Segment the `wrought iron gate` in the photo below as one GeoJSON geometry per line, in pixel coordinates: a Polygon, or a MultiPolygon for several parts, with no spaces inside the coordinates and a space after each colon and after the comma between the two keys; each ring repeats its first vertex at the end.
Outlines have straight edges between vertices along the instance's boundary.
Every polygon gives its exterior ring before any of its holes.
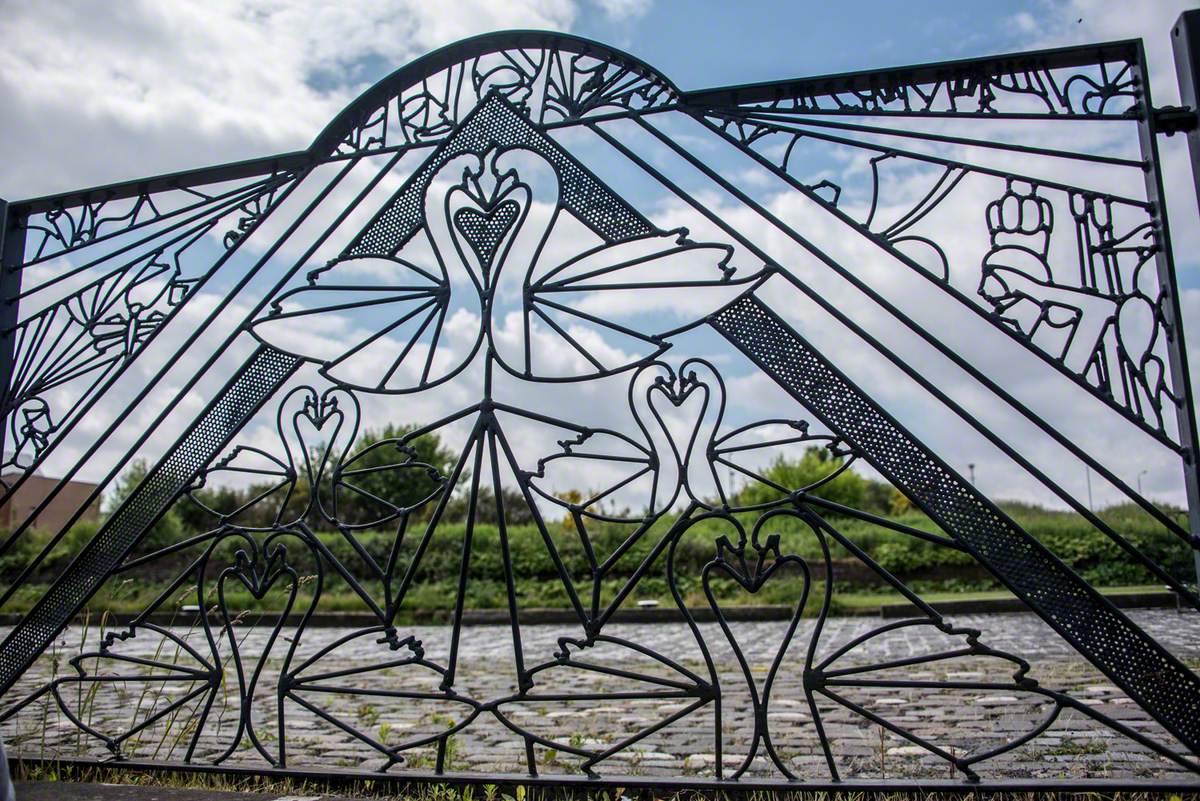
{"type": "MultiPolygon", "coordinates": [[[[1195,632],[1200,601],[1186,571],[1081,498],[1080,474],[1172,542],[1185,563],[1200,557],[1195,423],[1156,135],[1196,129],[1194,111],[1153,107],[1139,40],[702,91],[683,91],[643,62],[590,40],[522,31],[467,39],[405,66],[354,101],[305,151],[6,205],[3,247],[3,496],[10,509],[50,472],[62,476],[12,521],[0,547],[6,573],[0,611],[17,610],[0,651],[0,724],[18,754],[77,758],[293,772],[353,769],[422,778],[651,782],[848,785],[880,778],[960,787],[1015,778],[1086,780],[1103,770],[1013,768],[1015,756],[1068,725],[1112,734],[1157,781],[1194,781],[1200,770],[1200,685],[1193,651],[1170,648],[1063,561],[1062,545],[1037,538],[959,469],[962,438],[1019,479],[991,482],[996,494],[1032,487],[1109,540],[1116,556],[1168,588],[1184,611],[1170,625],[1195,632]],[[930,605],[863,539],[867,531],[918,544],[951,564],[980,564],[1109,683],[1112,703],[1097,703],[1074,677],[1039,675],[1039,663],[930,605]],[[898,622],[837,623],[846,571],[867,575],[912,606],[898,622]],[[834,487],[868,473],[923,515],[915,524],[844,504],[834,487]],[[1190,523],[1140,489],[1152,458],[1181,465],[1190,523]],[[149,465],[100,524],[87,527],[86,511],[138,456],[149,465]],[[740,631],[736,594],[787,600],[782,620],[740,631]],[[80,475],[100,480],[53,532],[36,530],[80,475]],[[656,634],[628,623],[637,601],[659,592],[674,602],[656,634]],[[474,731],[495,758],[484,772],[464,770],[457,744],[474,731]],[[468,628],[471,606],[490,591],[500,627],[468,628]],[[821,463],[818,478],[789,481],[779,456],[821,463]],[[449,597],[444,626],[422,628],[431,591],[449,597]],[[879,731],[878,759],[846,745],[861,730],[879,731]],[[121,596],[137,575],[159,584],[152,598],[121,596]],[[530,635],[535,605],[564,609],[530,635]],[[900,709],[924,696],[940,698],[942,713],[900,709]],[[969,706],[977,712],[971,732],[946,724],[969,706]],[[524,580],[537,573],[552,594],[533,597],[524,580]],[[1008,704],[1038,713],[1001,726],[1008,704]]],[[[1197,19],[1185,14],[1177,40],[1185,73],[1197,19]]]]}

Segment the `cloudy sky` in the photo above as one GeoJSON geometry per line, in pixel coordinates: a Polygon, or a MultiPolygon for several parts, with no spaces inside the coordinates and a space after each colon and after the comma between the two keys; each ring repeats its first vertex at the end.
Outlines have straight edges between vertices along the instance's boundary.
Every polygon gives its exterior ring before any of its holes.
{"type": "MultiPolygon", "coordinates": [[[[14,200],[113,181],[301,149],[355,96],[400,65],[438,46],[478,33],[515,27],[562,30],[613,44],[644,59],[684,90],[1131,37],[1145,38],[1157,106],[1178,102],[1167,32],[1181,10],[1193,4],[1179,2],[1111,3],[1089,0],[1066,2],[670,3],[647,0],[562,0],[440,4],[410,0],[331,4],[325,7],[289,0],[254,2],[1,4],[0,21],[6,46],[0,54],[0,101],[6,111],[0,133],[8,157],[0,165],[0,196],[14,200]]],[[[979,466],[981,486],[1005,497],[1037,495],[1028,480],[1009,479],[1002,458],[943,429],[941,418],[904,384],[892,384],[885,369],[848,351],[841,355],[861,370],[858,380],[876,385],[876,395],[907,414],[917,431],[946,447],[945,456],[964,472],[968,463],[979,466]]],[[[1163,141],[1168,195],[1189,324],[1200,317],[1200,230],[1182,136],[1163,141]]],[[[1156,497],[1180,501],[1178,467],[1160,459],[1153,462],[1123,460],[1125,481],[1143,480],[1156,497]]],[[[771,417],[781,400],[743,365],[731,365],[731,391],[762,401],[758,414],[771,417]]],[[[1129,443],[1052,410],[1077,439],[1112,453],[1129,443]]],[[[1082,496],[1090,477],[1075,466],[1061,476],[1056,448],[1036,451],[1036,461],[1082,496]]],[[[696,225],[696,216],[664,196],[653,202],[659,225],[696,225]]],[[[987,398],[946,372],[946,388],[967,407],[987,411],[987,398]]],[[[677,350],[717,358],[711,341],[701,337],[677,350]]],[[[762,223],[731,206],[722,212],[748,230],[762,223]]],[[[1042,378],[1010,374],[1012,382],[1034,395],[1042,378]]],[[[781,215],[787,210],[764,186],[764,202],[781,215]]],[[[803,318],[802,298],[778,295],[803,318]]],[[[810,231],[838,247],[836,229],[810,231]]],[[[893,298],[914,298],[908,288],[893,286],[893,298]]],[[[211,310],[216,300],[197,297],[196,309],[211,310]]],[[[1097,485],[1098,504],[1116,496],[1097,485]]],[[[195,396],[183,408],[194,413],[202,401],[195,396]]],[[[1025,429],[1008,419],[1002,422],[1016,435],[1025,429]]],[[[1063,137],[1050,144],[1079,146],[1063,137]]],[[[831,353],[847,344],[831,340],[831,353]]],[[[592,402],[603,413],[607,401],[592,402]]]]}
{"type": "Polygon", "coordinates": [[[0,99],[6,112],[1,141],[9,156],[0,167],[0,197],[16,199],[118,180],[303,148],[352,97],[397,67],[434,48],[477,33],[514,28],[565,30],[615,45],[642,58],[686,89],[965,57],[1040,47],[1138,37],[1146,40],[1157,104],[1178,100],[1167,34],[1180,10],[1195,4],[1176,0],[1113,4],[1096,0],[1010,2],[676,3],[648,0],[465,0],[448,6],[414,0],[317,4],[295,0],[22,4],[5,0],[0,24],[6,45],[0,56],[0,99]]]}

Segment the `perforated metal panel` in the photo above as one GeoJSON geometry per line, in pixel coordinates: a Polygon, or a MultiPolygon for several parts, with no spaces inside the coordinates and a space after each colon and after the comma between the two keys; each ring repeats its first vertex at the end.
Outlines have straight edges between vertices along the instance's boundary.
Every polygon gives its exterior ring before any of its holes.
{"type": "Polygon", "coordinates": [[[0,648],[0,690],[9,688],[26,666],[45,649],[81,606],[108,577],[148,530],[271,395],[295,372],[301,360],[266,347],[255,352],[247,367],[224,387],[204,413],[111,517],[61,577],[5,639],[0,648]]]}
{"type": "Polygon", "coordinates": [[[595,176],[584,170],[547,136],[536,129],[509,104],[497,95],[490,95],[464,122],[462,128],[439,147],[436,157],[430,159],[406,184],[349,249],[347,256],[394,254],[412,235],[423,221],[424,213],[421,203],[425,191],[439,170],[449,161],[460,154],[516,147],[527,148],[541,155],[555,168],[562,185],[561,203],[603,238],[613,240],[650,233],[653,229],[639,213],[600,183],[595,176]]]}
{"type": "MultiPolygon", "coordinates": [[[[155,759],[140,735],[158,722],[181,723],[187,764],[246,760],[278,772],[331,768],[319,739],[288,735],[325,729],[370,753],[358,774],[443,779],[460,744],[491,726],[514,738],[516,761],[478,781],[542,780],[576,760],[561,782],[635,784],[649,737],[684,738],[676,780],[785,787],[798,778],[860,781],[871,768],[840,757],[824,722],[880,739],[880,773],[893,777],[885,731],[907,743],[908,766],[966,790],[1068,717],[1133,747],[1138,771],[1199,774],[1200,731],[1200,678],[1014,521],[923,443],[753,292],[767,281],[789,281],[931,396],[933,414],[948,410],[1008,456],[1022,475],[1190,606],[1200,603],[1174,562],[1142,550],[988,421],[974,415],[907,358],[783,264],[786,246],[934,349],[1016,421],[1042,431],[1176,546],[1200,545],[1176,514],[1109,469],[1098,449],[1073,441],[989,370],[889,299],[893,288],[855,271],[754,195],[770,184],[865,249],[918,272],[941,302],[970,309],[977,332],[1030,359],[1060,391],[1156,447],[1200,499],[1186,362],[1153,134],[1160,129],[1136,41],[688,93],[631,56],[573,37],[531,32],[489,35],[453,45],[399,70],[354,102],[302,153],[0,206],[6,222],[7,351],[0,372],[9,389],[2,419],[20,476],[0,481],[1,501],[37,471],[118,382],[130,380],[144,347],[243,245],[261,254],[235,290],[267,277],[276,288],[253,299],[226,342],[253,336],[261,343],[0,645],[0,686],[25,695],[0,699],[0,727],[25,734],[37,705],[63,714],[78,754],[155,759]],[[898,538],[975,557],[1091,663],[1071,662],[1094,681],[1097,667],[1140,706],[1101,708],[1036,663],[941,614],[840,527],[844,515],[898,538]],[[46,650],[103,585],[141,569],[170,588],[61,672],[46,650]],[[1121,124],[1141,137],[1142,158],[1000,142],[972,119],[1121,124]],[[784,567],[797,603],[781,642],[738,642],[713,582],[756,593],[784,567]],[[899,623],[860,621],[863,631],[836,645],[837,542],[866,577],[912,602],[912,618],[899,623]],[[822,491],[860,459],[870,463],[950,535],[915,527],[900,517],[837,504],[822,491]],[[562,597],[568,630],[524,640],[516,536],[529,535],[562,597]],[[660,581],[686,629],[669,643],[616,633],[608,626],[660,581]],[[1146,192],[1116,196],[1052,167],[1000,171],[978,154],[1000,151],[1127,171],[1146,192]],[[954,726],[930,733],[906,702],[928,691],[1009,727],[961,742],[954,726]],[[717,369],[734,346],[795,399],[764,417],[717,369]],[[557,715],[540,706],[584,702],[652,710],[592,737],[529,726],[509,709],[534,703],[548,727],[602,721],[598,711],[557,715]],[[463,628],[479,572],[504,585],[513,647],[463,628]],[[451,608],[447,652],[407,624],[428,578],[451,608]],[[309,633],[312,616],[328,610],[327,575],[358,605],[352,634],[325,641],[309,633]],[[284,232],[261,224],[292,188],[323,172],[337,173],[284,232]],[[964,260],[937,215],[962,200],[989,241],[964,260]],[[128,556],[177,499],[195,531],[182,541],[128,556]],[[100,727],[80,721],[63,689],[117,687],[100,727]],[[204,667],[146,676],[145,631],[204,667]],[[859,165],[811,184],[793,168],[816,141],[834,162],[859,165]],[[396,728],[365,713],[392,703],[404,716],[422,703],[454,710],[396,728]],[[193,682],[149,688],[156,709],[124,720],[125,683],[193,682]],[[917,631],[953,643],[875,656],[880,640],[917,631]],[[813,454],[833,471],[813,483],[766,468],[813,454]],[[185,594],[201,608],[198,650],[175,627],[185,594]],[[973,702],[992,691],[1022,696],[1023,718],[973,702]],[[931,188],[903,193],[879,171],[893,167],[932,181],[931,188]],[[54,294],[73,269],[97,277],[66,299],[54,294]],[[233,628],[257,610],[256,646],[242,649],[233,628]],[[955,670],[961,661],[1000,660],[999,678],[955,670]],[[446,437],[447,455],[424,463],[419,437],[446,437]],[[483,521],[496,521],[500,552],[481,559],[483,521]],[[804,557],[785,537],[797,530],[821,545],[804,557]],[[20,320],[16,300],[44,299],[41,315],[20,320]],[[297,259],[289,250],[312,226],[324,230],[297,259]],[[345,204],[328,202],[367,172],[371,176],[345,204]],[[710,155],[720,149],[753,168],[741,174],[710,155]],[[434,682],[415,690],[407,669],[431,670],[434,682]],[[33,364],[59,366],[31,383],[20,375],[33,364]],[[252,597],[230,608],[221,581],[252,597]],[[781,711],[778,677],[793,696],[790,715],[781,711]],[[306,383],[279,392],[304,363],[306,383]],[[55,319],[71,319],[70,335],[50,333],[55,319]],[[463,388],[423,394],[462,375],[463,388]],[[700,614],[713,616],[721,632],[695,625],[700,614]],[[931,129],[964,124],[965,137],[931,129]],[[866,164],[870,185],[851,185],[866,164]],[[805,635],[800,616],[819,616],[805,635]]],[[[0,594],[0,606],[45,570],[78,514],[47,541],[31,534],[36,511],[0,540],[0,557],[20,542],[42,548],[0,594]]],[[[123,439],[144,394],[94,437],[92,453],[112,453],[109,483],[152,433],[123,439]]],[[[144,390],[161,392],[175,363],[166,360],[144,390]]],[[[194,336],[231,309],[220,303],[194,336]]]]}
{"type": "Polygon", "coordinates": [[[1126,616],[913,437],[778,316],[750,294],[714,315],[713,325],[808,410],[862,451],[866,459],[958,540],[1039,614],[1194,751],[1200,750],[1200,679],[1154,640],[1130,622],[1126,616]]]}

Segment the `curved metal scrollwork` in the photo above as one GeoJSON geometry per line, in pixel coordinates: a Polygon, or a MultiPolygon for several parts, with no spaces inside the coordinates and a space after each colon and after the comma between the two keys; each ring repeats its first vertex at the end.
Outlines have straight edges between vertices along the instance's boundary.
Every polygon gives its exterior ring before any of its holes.
{"type": "Polygon", "coordinates": [[[366,101],[334,122],[321,139],[339,136],[335,152],[345,155],[421,142],[439,141],[453,132],[489,93],[502,97],[538,125],[576,121],[598,114],[640,111],[678,103],[677,91],[646,65],[587,41],[563,35],[517,34],[509,44],[487,36],[456,45],[453,59],[443,59],[439,52],[400,70],[369,92],[364,101],[395,86],[397,90],[377,105],[366,101]]]}
{"type": "Polygon", "coordinates": [[[14,354],[14,367],[6,396],[5,453],[0,463],[6,488],[38,468],[53,441],[77,424],[80,414],[101,394],[215,271],[205,241],[219,236],[227,250],[268,213],[293,178],[279,175],[213,191],[179,190],[156,199],[140,194],[125,212],[103,210],[117,201],[103,201],[67,210],[53,209],[26,221],[29,256],[21,271],[31,277],[24,290],[32,307],[15,326],[0,333],[9,338],[14,354]],[[37,267],[52,259],[69,265],[45,277],[34,274],[37,267]]]}
{"type": "MultiPolygon", "coordinates": [[[[119,397],[124,404],[69,475],[112,452],[110,481],[131,457],[178,436],[84,543],[30,533],[53,493],[0,543],[19,565],[0,603],[61,570],[0,646],[0,727],[20,747],[32,723],[58,714],[78,756],[296,770],[337,766],[431,778],[464,770],[463,741],[496,756],[490,773],[624,782],[644,770],[687,774],[697,782],[850,782],[887,773],[885,757],[904,758],[906,775],[988,781],[1068,720],[1135,749],[1159,776],[1200,774],[1200,680],[1184,661],[1119,610],[971,482],[882,405],[885,394],[853,362],[869,349],[983,439],[1191,609],[1200,599],[1172,570],[1054,480],[1031,452],[1000,434],[849,311],[850,288],[872,302],[871,312],[928,345],[1019,421],[1045,433],[1184,548],[1197,543],[1171,513],[1119,478],[1089,444],[1074,441],[968,351],[975,342],[1019,348],[1042,373],[1176,460],[1194,446],[1161,208],[1153,201],[989,166],[974,150],[1008,146],[925,128],[884,128],[877,120],[1139,121],[1140,56],[1124,45],[685,93],[634,58],[572,37],[515,32],[466,41],[404,67],[357,100],[306,150],[249,177],[245,167],[184,183],[28,202],[20,318],[4,332],[14,352],[4,411],[6,499],[91,429],[93,405],[119,397]],[[1045,622],[1041,634],[1079,652],[1142,716],[1135,721],[1089,702],[1077,685],[990,631],[950,620],[862,540],[880,534],[983,567],[1045,622]],[[162,587],[93,629],[69,629],[71,656],[46,668],[46,649],[96,593],[137,574],[162,587]],[[975,329],[938,331],[891,290],[894,266],[974,315],[975,329]],[[837,501],[838,485],[866,474],[924,515],[917,526],[837,501]],[[910,604],[903,620],[846,622],[839,600],[847,580],[864,581],[910,604]],[[994,702],[1026,710],[987,737],[933,724],[934,713],[908,706],[919,695],[995,723],[994,702]],[[821,314],[863,349],[811,344],[821,314]],[[654,626],[627,623],[638,599],[667,599],[654,626]],[[851,732],[879,736],[879,765],[841,741],[851,732]],[[492,629],[469,627],[472,604],[486,594],[492,629]],[[755,168],[753,179],[712,155],[721,147],[755,168]],[[192,530],[158,535],[164,514],[186,517],[192,530]],[[200,393],[211,399],[180,432],[176,422],[200,393]],[[811,232],[790,221],[797,206],[818,214],[811,232]],[[787,471],[798,456],[820,464],[819,476],[787,471]],[[823,160],[852,165],[838,175],[812,168],[823,160]],[[747,623],[767,598],[775,619],[747,623]],[[762,201],[756,191],[774,180],[786,190],[762,201]],[[170,384],[170,398],[155,406],[153,388],[170,384]]],[[[1014,152],[1144,171],[1145,161],[1014,146],[1014,152]]]]}

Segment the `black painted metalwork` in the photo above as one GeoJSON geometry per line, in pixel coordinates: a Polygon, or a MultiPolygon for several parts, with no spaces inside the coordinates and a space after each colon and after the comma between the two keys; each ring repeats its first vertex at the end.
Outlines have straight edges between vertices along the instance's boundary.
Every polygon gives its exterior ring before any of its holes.
{"type": "Polygon", "coordinates": [[[25,201],[5,206],[3,499],[12,501],[37,472],[66,463],[63,478],[0,542],[10,569],[0,607],[52,577],[0,646],[0,724],[11,727],[52,706],[86,740],[116,758],[245,770],[247,759],[282,774],[309,769],[296,729],[332,732],[375,756],[377,770],[425,779],[452,774],[455,736],[488,721],[520,746],[514,778],[545,776],[567,759],[574,773],[556,781],[613,782],[630,756],[675,727],[705,732],[713,784],[810,782],[786,751],[801,727],[818,747],[822,782],[864,783],[871,772],[842,758],[828,728],[841,713],[903,740],[973,785],[1068,716],[1113,732],[1184,775],[1200,774],[1200,677],[1015,521],[897,415],[792,306],[809,308],[942,409],[1175,594],[1192,624],[1200,599],[1184,577],[1086,504],[1044,457],[991,421],[999,408],[1189,550],[1200,553],[1196,430],[1155,135],[1195,129],[1152,106],[1138,41],[684,93],[637,58],[558,33],[520,32],[478,36],[402,67],[353,103],[303,152],[25,201]],[[1146,715],[1141,726],[1100,711],[1018,654],[987,645],[988,632],[956,624],[855,541],[847,520],[892,532],[982,564],[1146,715]],[[989,746],[965,750],[870,701],[880,692],[1003,694],[1038,699],[1045,717],[989,746]],[[1183,468],[1191,524],[1131,487],[1105,448],[1067,431],[1058,398],[1183,468]],[[524,595],[510,537],[518,519],[535,530],[571,621],[548,652],[523,638],[524,595]],[[914,616],[838,641],[828,624],[846,560],[913,605],[914,616]],[[463,676],[469,586],[485,578],[499,584],[509,623],[488,668],[512,681],[482,690],[463,676]],[[163,590],[134,613],[88,631],[66,665],[38,672],[58,638],[98,592],[142,571],[159,578],[163,590]],[[730,587],[755,595],[769,586],[791,588],[783,636],[760,677],[725,607],[730,587]],[[435,539],[461,537],[444,649],[413,630],[412,618],[435,539]],[[648,581],[662,581],[675,602],[689,654],[655,648],[612,625],[648,581]],[[841,474],[874,469],[928,518],[927,529],[848,507],[826,497],[841,474]],[[671,703],[598,742],[529,717],[526,710],[671,703]],[[1141,153],[1018,143],[997,125],[1131,127],[1141,153]],[[71,543],[72,526],[135,456],[153,455],[153,466],[84,544],[71,543]],[[784,414],[747,414],[726,368],[749,363],[801,408],[784,414]],[[34,524],[78,474],[103,479],[60,530],[38,537],[34,524]],[[346,634],[321,640],[310,623],[336,584],[363,615],[346,634]],[[391,736],[360,710],[424,704],[438,708],[426,725],[391,736]],[[786,482],[769,469],[774,458],[808,452],[834,466],[821,480],[786,482]],[[946,325],[1027,364],[1044,386],[1032,394],[946,325]],[[945,644],[901,657],[867,657],[873,644],[919,629],[945,644]],[[174,506],[206,520],[206,528],[164,543],[147,535],[174,506]],[[97,698],[127,698],[131,685],[157,699],[126,717],[96,710],[97,698]],[[988,398],[984,410],[926,372],[936,362],[988,398]],[[784,683],[795,680],[803,726],[771,712],[784,683]],[[1080,166],[1136,179],[1140,192],[1102,188],[1080,166]],[[988,679],[932,673],[957,660],[1000,669],[988,679]],[[440,464],[422,447],[432,433],[454,449],[440,464]],[[498,555],[477,545],[483,526],[495,526],[498,555]],[[681,575],[697,547],[708,560],[699,575],[681,575]],[[810,227],[793,222],[791,202],[819,217],[810,227]],[[367,431],[393,419],[413,423],[377,437],[367,431]],[[858,165],[836,176],[821,170],[827,160],[858,165]],[[168,735],[149,753],[145,734],[167,727],[168,735]],[[388,531],[382,551],[364,532],[388,531]],[[911,275],[919,293],[895,291],[911,275]]]}

